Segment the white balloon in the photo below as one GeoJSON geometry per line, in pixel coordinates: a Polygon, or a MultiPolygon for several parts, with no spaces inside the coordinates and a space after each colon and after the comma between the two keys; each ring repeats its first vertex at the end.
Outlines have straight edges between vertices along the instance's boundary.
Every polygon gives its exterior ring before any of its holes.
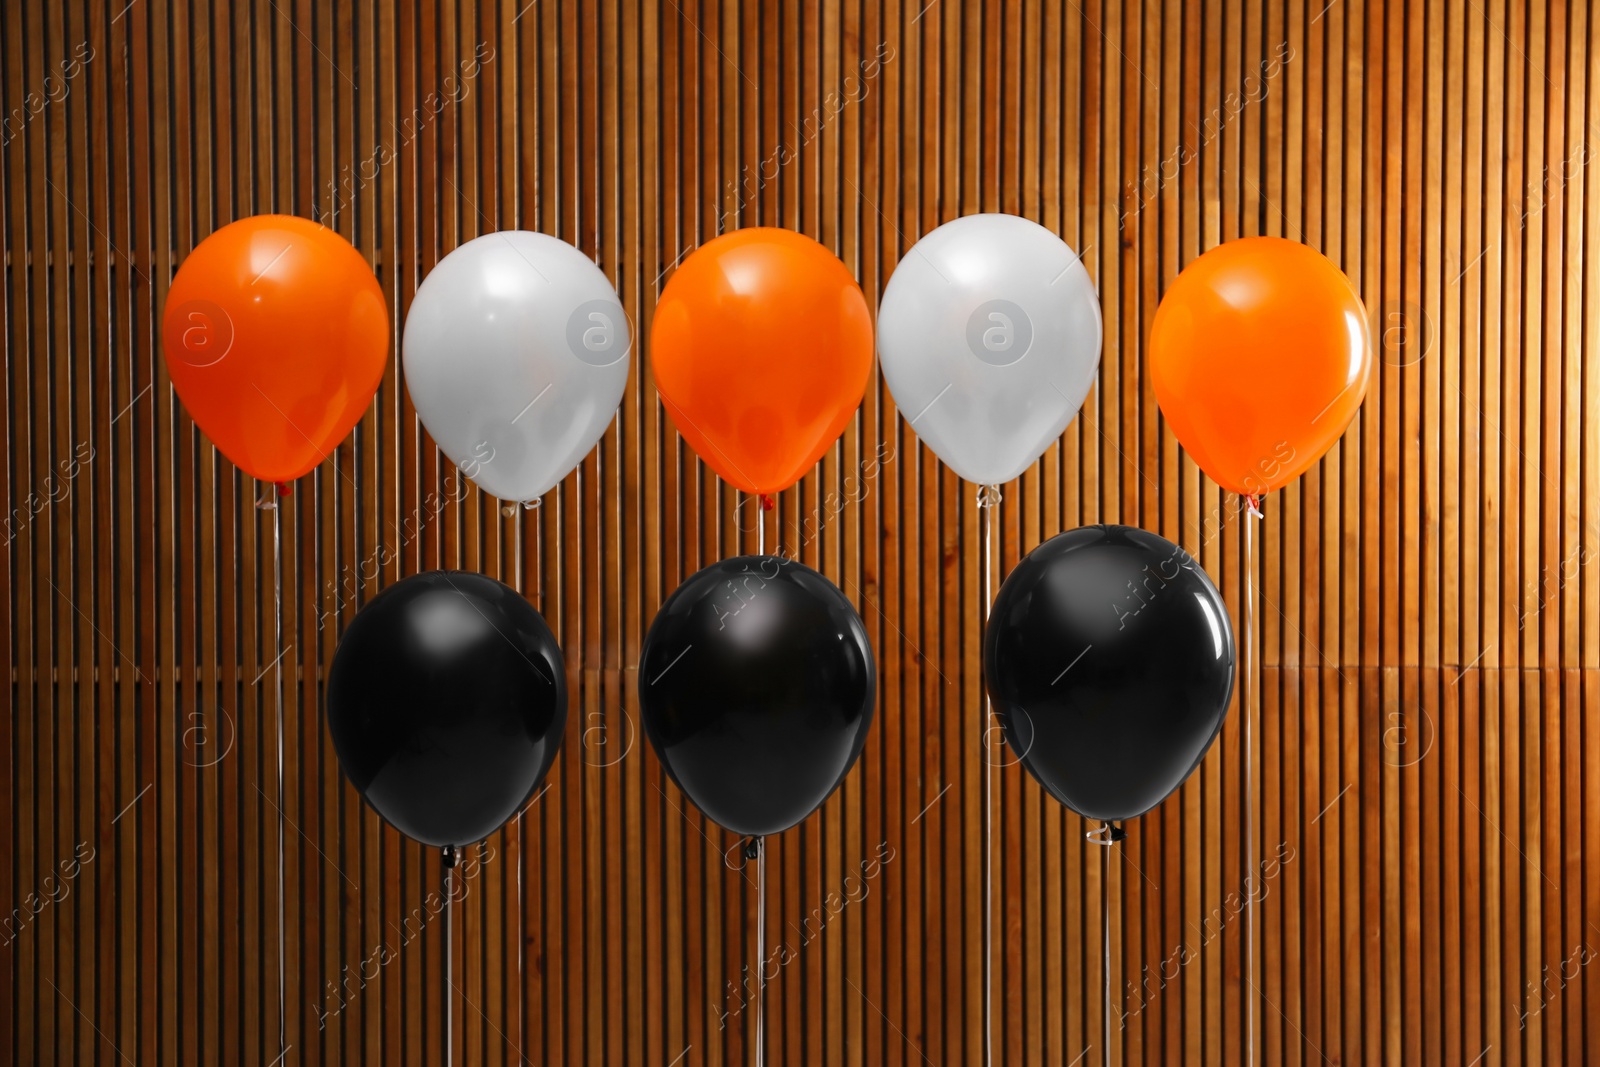
{"type": "Polygon", "coordinates": [[[879,312],[878,341],[884,376],[898,406],[922,441],[961,477],[983,486],[1015,479],[1058,439],[1079,410],[1096,376],[1101,352],[1102,326],[1097,294],[1078,255],[1056,235],[1027,219],[1005,214],[978,214],[954,220],[930,232],[904,257],[886,287],[879,312]]]}
{"type": "Polygon", "coordinates": [[[604,433],[615,414],[628,378],[631,335],[627,316],[605,274],[578,249],[549,235],[509,230],[475,238],[448,254],[421,283],[406,319],[403,348],[404,377],[420,419],[444,453],[484,490],[505,500],[536,501],[577,466],[604,433]]]}

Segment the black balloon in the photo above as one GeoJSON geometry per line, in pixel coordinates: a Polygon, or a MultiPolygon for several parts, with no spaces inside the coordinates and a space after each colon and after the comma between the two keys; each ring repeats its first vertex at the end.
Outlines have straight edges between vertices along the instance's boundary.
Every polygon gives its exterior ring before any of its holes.
{"type": "Polygon", "coordinates": [[[1108,525],[1068,530],[1039,546],[1007,577],[994,604],[984,646],[987,685],[1011,749],[1036,780],[1063,804],[1088,818],[1113,822],[1144,814],[1176,789],[1193,771],[1219,731],[1230,703],[1235,671],[1234,641],[1226,605],[1198,562],[1173,543],[1139,528],[1108,525]]]}
{"type": "Polygon", "coordinates": [[[460,572],[432,572],[409,577],[383,591],[356,615],[338,644],[328,683],[328,723],[341,769],[370,805],[399,831],[429,846],[463,846],[486,838],[517,813],[544,777],[559,748],[568,712],[563,660],[555,638],[538,612],[518,592],[484,575],[460,572]]]}
{"type": "Polygon", "coordinates": [[[715,822],[741,835],[764,836],[793,827],[818,808],[843,779],[863,747],[872,718],[876,691],[875,662],[863,623],[849,600],[826,578],[802,564],[773,556],[744,556],[717,563],[696,573],[669,597],[652,624],[642,650],[639,683],[645,729],[666,770],[688,797],[715,822]]]}

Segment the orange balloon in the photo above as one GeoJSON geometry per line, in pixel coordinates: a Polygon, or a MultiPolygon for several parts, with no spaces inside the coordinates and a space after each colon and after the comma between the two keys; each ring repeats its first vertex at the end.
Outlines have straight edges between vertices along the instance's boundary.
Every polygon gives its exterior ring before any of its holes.
{"type": "Polygon", "coordinates": [[[1366,315],[1356,289],[1332,262],[1306,245],[1280,238],[1260,237],[1231,241],[1203,254],[1180,273],[1157,308],[1151,335],[1149,365],[1155,397],[1175,436],[1196,462],[1222,488],[1252,497],[1278,489],[1303,473],[1337,441],[1352,420],[1367,390],[1372,364],[1366,315]]]}
{"type": "Polygon", "coordinates": [[[382,292],[368,263],[347,240],[322,225],[294,216],[262,215],[235,221],[209,236],[183,261],[169,292],[163,313],[163,345],[169,376],[182,402],[214,445],[246,473],[264,481],[286,483],[313,469],[344,439],[366,411],[380,383],[389,354],[388,312],[382,292]]]}
{"type": "Polygon", "coordinates": [[[863,293],[843,263],[819,243],[801,234],[778,228],[750,228],[717,237],[685,259],[664,290],[651,326],[652,365],[657,389],[684,439],[725,481],[751,494],[773,494],[795,484],[837,440],[860,404],[872,371],[874,343],[871,315],[863,293]]]}

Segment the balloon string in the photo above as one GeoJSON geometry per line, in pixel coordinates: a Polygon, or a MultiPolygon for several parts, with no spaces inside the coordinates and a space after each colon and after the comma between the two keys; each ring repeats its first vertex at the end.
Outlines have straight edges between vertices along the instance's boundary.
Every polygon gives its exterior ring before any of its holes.
{"type": "Polygon", "coordinates": [[[1101,1059],[1104,1067],[1111,1067],[1111,1039],[1110,1035],[1112,988],[1111,959],[1111,857],[1112,849],[1108,841],[1102,856],[1102,908],[1103,988],[1103,1024],[1102,1029],[1103,1051],[1101,1059]]]}
{"type": "MultiPolygon", "coordinates": [[[[508,827],[505,840],[509,851],[510,842],[515,841],[516,914],[517,946],[516,959],[518,983],[517,1042],[525,1042],[527,1036],[524,955],[523,949],[527,943],[524,928],[523,845],[519,817],[508,827]]],[[[539,506],[536,498],[531,504],[525,502],[520,515],[514,508],[511,513],[518,514],[514,527],[514,588],[524,596],[524,524],[521,516],[539,506]]],[[[536,516],[528,516],[536,525],[536,516]]]]}
{"type": "Polygon", "coordinates": [[[767,499],[764,495],[761,497],[762,505],[761,509],[757,513],[758,524],[757,525],[757,555],[764,555],[764,526],[765,512],[767,509],[767,499]]]}
{"type": "MultiPolygon", "coordinates": [[[[284,875],[285,857],[284,724],[282,666],[282,587],[281,510],[270,504],[272,513],[274,573],[274,644],[277,657],[274,670],[277,795],[277,877],[278,973],[280,1020],[280,1049],[287,1050],[285,879],[284,875]]],[[[288,489],[280,482],[279,495],[286,495],[288,489]]]]}
{"type": "Polygon", "coordinates": [[[1110,858],[1112,847],[1126,839],[1126,832],[1119,824],[1104,821],[1099,828],[1086,832],[1085,837],[1093,844],[1105,847],[1105,852],[1102,857],[1102,937],[1103,959],[1103,1064],[1110,1065],[1110,1037],[1112,994],[1111,957],[1110,941],[1111,919],[1110,858]]]}
{"type": "MultiPolygon", "coordinates": [[[[993,977],[994,961],[993,852],[995,811],[993,761],[989,748],[994,715],[982,670],[982,658],[980,654],[980,686],[983,690],[984,724],[981,749],[982,761],[980,769],[985,808],[983,844],[984,917],[983,926],[983,965],[984,1065],[993,1064],[993,977]]],[[[1000,497],[999,486],[980,486],[977,496],[980,521],[979,533],[982,570],[980,582],[983,611],[979,637],[982,648],[992,608],[993,524],[1000,497]]]]}
{"type": "MultiPolygon", "coordinates": [[[[537,572],[538,595],[535,606],[542,613],[544,609],[542,559],[543,528],[540,520],[544,512],[532,514],[525,511],[525,517],[531,521],[533,543],[531,547],[532,566],[537,572]]],[[[520,816],[516,823],[518,844],[517,869],[518,924],[521,931],[525,918],[524,866],[527,862],[524,848],[525,838],[520,831],[520,816]]],[[[525,1041],[528,1033],[527,1008],[527,996],[519,996],[519,1026],[525,1041]]],[[[519,979],[524,979],[523,952],[519,946],[518,957],[519,979]]],[[[519,536],[518,550],[519,574],[523,571],[522,562],[523,543],[519,536]]],[[[559,495],[554,504],[559,516],[559,495]]],[[[532,502],[537,506],[542,502],[542,497],[532,502]]],[[[525,983],[521,989],[526,993],[525,983]]],[[[523,940],[519,945],[527,944],[523,940]]]]}
{"type": "Polygon", "coordinates": [[[453,1005],[454,994],[453,977],[453,929],[452,884],[453,872],[458,860],[457,852],[454,846],[446,846],[443,850],[443,903],[442,907],[444,922],[444,963],[445,985],[443,992],[444,1000],[444,1022],[445,1066],[452,1067],[454,1050],[453,1005]]]}
{"type": "MultiPolygon", "coordinates": [[[[1254,522],[1245,521],[1243,536],[1244,560],[1244,644],[1242,678],[1245,686],[1242,729],[1244,750],[1245,866],[1245,929],[1247,1032],[1247,1067],[1253,1067],[1256,1062],[1256,1045],[1255,1000],[1257,987],[1255,940],[1255,894],[1252,879],[1255,872],[1256,830],[1255,758],[1253,724],[1257,694],[1257,679],[1253,676],[1258,664],[1255,648],[1255,583],[1254,522]]],[[[1260,519],[1259,498],[1253,495],[1249,498],[1252,515],[1260,519]]]]}
{"type": "Polygon", "coordinates": [[[766,977],[764,972],[765,944],[766,885],[764,838],[752,838],[746,850],[747,857],[755,858],[757,879],[756,980],[756,999],[754,1015],[753,1060],[755,1067],[763,1067],[765,1061],[764,1036],[765,994],[766,977]]]}

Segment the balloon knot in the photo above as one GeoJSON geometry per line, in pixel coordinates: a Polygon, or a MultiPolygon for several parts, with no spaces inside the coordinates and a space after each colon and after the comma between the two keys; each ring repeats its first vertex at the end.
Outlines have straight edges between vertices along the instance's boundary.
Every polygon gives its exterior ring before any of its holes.
{"type": "Polygon", "coordinates": [[[761,841],[760,837],[752,837],[747,840],[744,850],[744,855],[747,860],[756,860],[759,856],[761,841]]]}
{"type": "Polygon", "coordinates": [[[1263,513],[1261,507],[1264,500],[1264,494],[1246,494],[1245,499],[1247,506],[1249,515],[1258,519],[1263,518],[1263,513]]]}
{"type": "Polygon", "coordinates": [[[1109,847],[1125,840],[1127,836],[1125,830],[1118,824],[1111,822],[1104,822],[1099,828],[1086,832],[1085,836],[1091,843],[1102,846],[1109,847]]]}
{"type": "Polygon", "coordinates": [[[260,510],[274,510],[277,506],[276,499],[289,495],[292,491],[291,484],[284,482],[274,482],[274,493],[270,493],[255,502],[255,507],[260,510]]]}
{"type": "Polygon", "coordinates": [[[448,845],[443,848],[443,863],[445,868],[449,869],[453,869],[457,866],[459,857],[457,849],[452,845],[448,845]]]}
{"type": "Polygon", "coordinates": [[[980,486],[977,493],[976,500],[977,506],[982,509],[998,506],[1002,498],[1000,486],[996,484],[992,485],[980,486]]]}
{"type": "Polygon", "coordinates": [[[760,503],[763,511],[771,511],[775,509],[775,502],[771,497],[766,494],[760,494],[760,503]]]}
{"type": "Polygon", "coordinates": [[[532,500],[523,502],[523,506],[524,510],[534,510],[540,508],[542,498],[536,498],[532,500]]]}

